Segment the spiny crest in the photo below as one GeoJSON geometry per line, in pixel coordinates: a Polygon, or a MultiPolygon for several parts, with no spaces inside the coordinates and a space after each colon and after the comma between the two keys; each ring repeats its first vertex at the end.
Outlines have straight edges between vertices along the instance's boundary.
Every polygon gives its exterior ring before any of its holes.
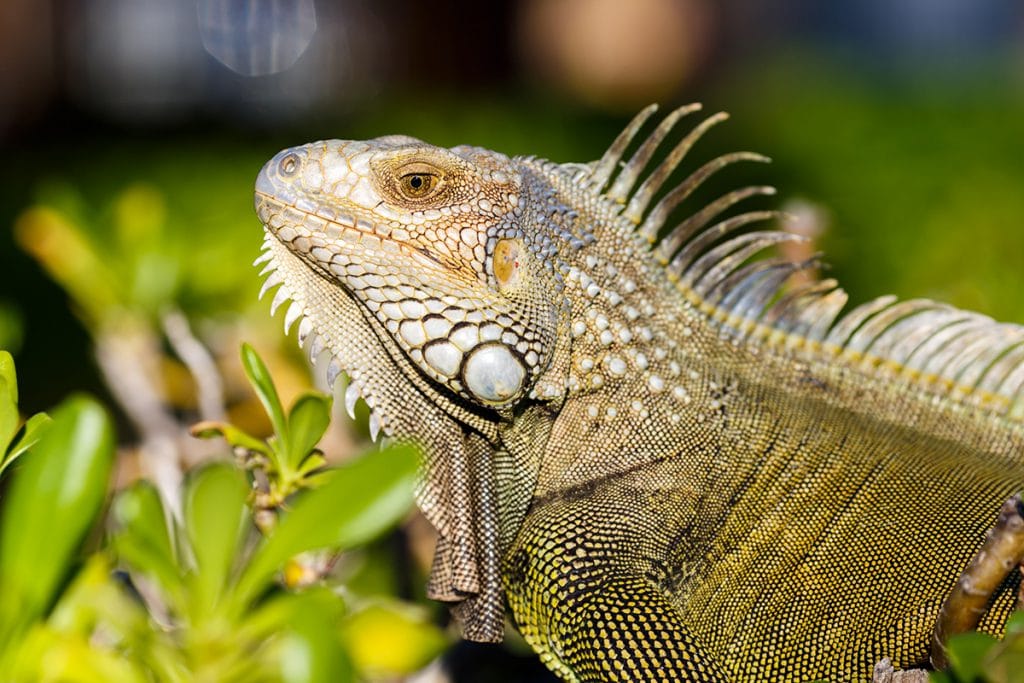
{"type": "Polygon", "coordinates": [[[696,211],[663,234],[662,229],[682,203],[712,175],[738,161],[769,161],[765,156],[747,152],[728,153],[706,163],[669,190],[662,189],[697,141],[711,128],[728,117],[723,112],[704,119],[669,150],[658,164],[649,169],[659,149],[682,118],[701,109],[699,105],[682,106],[665,117],[650,135],[635,145],[640,132],[657,109],[653,104],[639,113],[626,127],[599,161],[574,175],[577,182],[604,196],[651,246],[652,252],[685,297],[727,336],[825,355],[870,371],[882,367],[915,382],[929,392],[983,408],[1024,422],[1024,326],[995,322],[988,317],[924,299],[901,301],[886,295],[842,313],[848,298],[835,280],[811,281],[791,288],[792,275],[821,267],[817,256],[803,262],[792,262],[777,256],[759,257],[780,243],[805,241],[802,236],[778,230],[752,230],[751,225],[783,218],[778,211],[755,210],[724,217],[725,212],[749,198],[776,194],[770,186],[750,186],[729,192],[696,211]]]}
{"type": "MultiPolygon", "coordinates": [[[[277,288],[272,299],[270,312],[273,316],[281,306],[288,303],[284,321],[284,331],[286,336],[298,321],[297,340],[300,348],[304,348],[311,364],[317,367],[327,344],[315,330],[313,322],[306,314],[307,305],[301,292],[289,287],[281,272],[282,262],[274,257],[274,249],[279,243],[267,233],[261,248],[261,253],[254,262],[254,266],[264,265],[259,274],[266,277],[259,293],[260,300],[272,289],[277,288]]],[[[381,431],[382,425],[380,412],[376,409],[370,396],[362,397],[360,378],[349,368],[349,381],[345,388],[344,403],[347,414],[354,419],[356,402],[363,397],[370,409],[368,424],[371,440],[376,441],[381,431]]],[[[332,389],[344,371],[339,358],[332,353],[324,370],[327,386],[332,389]]]]}

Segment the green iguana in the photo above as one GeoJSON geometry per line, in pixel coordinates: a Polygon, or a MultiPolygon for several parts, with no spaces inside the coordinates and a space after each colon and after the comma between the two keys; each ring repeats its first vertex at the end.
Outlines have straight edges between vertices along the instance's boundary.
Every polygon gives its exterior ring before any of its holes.
{"type": "Polygon", "coordinates": [[[765,160],[752,153],[728,154],[699,167],[670,190],[667,181],[701,135],[725,116],[708,117],[671,147],[665,138],[696,105],[672,111],[644,140],[638,136],[655,107],[641,111],[598,162],[561,164],[464,146],[444,150],[407,136],[313,143],[279,152],[258,174],[255,207],[265,227],[265,290],[280,284],[272,308],[291,299],[285,320],[312,355],[330,350],[329,381],[347,373],[349,409],[361,396],[371,408],[370,432],[421,444],[425,460],[417,502],[439,533],[428,593],[451,603],[468,639],[501,640],[506,603],[519,629],[549,668],[568,681],[739,681],[870,680],[875,662],[888,657],[898,668],[942,663],[947,634],[976,627],[998,633],[1014,603],[1023,533],[1018,499],[1007,501],[998,528],[987,536],[1004,501],[1024,485],[1024,329],[926,300],[877,299],[840,315],[848,297],[831,279],[787,287],[791,274],[817,265],[755,255],[798,236],[754,226],[779,217],[772,211],[735,212],[734,204],[775,191],[751,186],[724,195],[675,224],[677,209],[705,179],[734,162],[765,160]]]}

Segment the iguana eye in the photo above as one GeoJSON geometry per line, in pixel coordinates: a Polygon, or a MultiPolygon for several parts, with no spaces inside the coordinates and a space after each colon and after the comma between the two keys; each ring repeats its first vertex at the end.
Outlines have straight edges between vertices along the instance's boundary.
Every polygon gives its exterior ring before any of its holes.
{"type": "Polygon", "coordinates": [[[373,164],[378,185],[388,199],[399,204],[407,204],[406,208],[412,210],[443,204],[451,188],[448,182],[449,172],[445,166],[436,164],[420,159],[391,159],[384,157],[373,164]]]}
{"type": "Polygon", "coordinates": [[[399,179],[399,183],[402,194],[411,199],[423,199],[430,196],[437,188],[439,179],[437,175],[424,172],[415,172],[402,175],[399,179]]]}

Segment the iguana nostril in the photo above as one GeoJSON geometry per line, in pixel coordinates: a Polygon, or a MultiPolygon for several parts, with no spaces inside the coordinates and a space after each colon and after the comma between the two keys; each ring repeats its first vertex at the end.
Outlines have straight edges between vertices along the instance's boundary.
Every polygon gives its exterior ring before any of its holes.
{"type": "Polygon", "coordinates": [[[296,175],[301,167],[300,160],[297,154],[293,152],[289,152],[281,159],[278,165],[279,173],[284,177],[292,177],[296,175]]]}

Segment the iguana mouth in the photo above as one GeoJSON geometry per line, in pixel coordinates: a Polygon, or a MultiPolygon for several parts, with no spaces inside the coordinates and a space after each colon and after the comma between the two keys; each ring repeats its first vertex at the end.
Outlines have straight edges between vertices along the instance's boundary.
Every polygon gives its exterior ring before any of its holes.
{"type": "MultiPolygon", "coordinates": [[[[424,248],[396,238],[387,227],[358,218],[354,214],[337,211],[328,207],[316,207],[309,200],[291,199],[285,195],[257,191],[256,210],[264,226],[281,242],[294,244],[297,236],[292,226],[298,224],[307,225],[322,232],[324,237],[331,240],[341,240],[353,246],[360,246],[368,250],[376,249],[385,253],[399,251],[422,267],[437,269],[444,269],[446,265],[424,248]],[[269,213],[272,204],[282,207],[279,212],[269,213]]],[[[296,244],[297,251],[312,251],[313,246],[303,249],[301,244],[296,244]]]]}

